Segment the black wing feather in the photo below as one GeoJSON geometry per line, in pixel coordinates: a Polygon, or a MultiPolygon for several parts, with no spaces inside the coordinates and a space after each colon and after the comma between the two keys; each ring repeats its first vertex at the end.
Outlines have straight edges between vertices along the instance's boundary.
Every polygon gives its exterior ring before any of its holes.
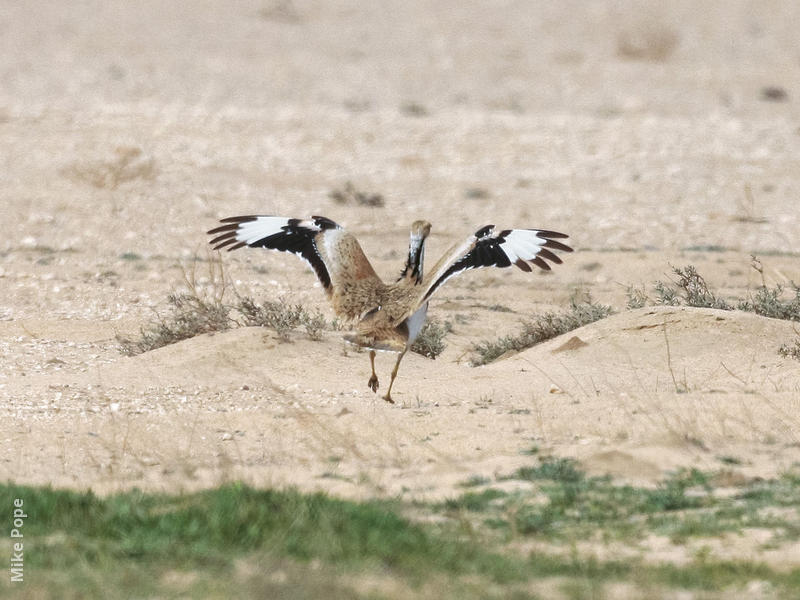
{"type": "Polygon", "coordinates": [[[331,285],[331,277],[318,251],[316,244],[316,239],[320,232],[329,229],[334,229],[339,227],[336,223],[329,219],[319,216],[312,217],[312,222],[315,227],[309,227],[307,222],[297,219],[290,219],[276,232],[249,243],[240,239],[238,235],[243,225],[259,220],[259,216],[253,215],[230,217],[221,220],[225,225],[209,230],[209,234],[222,234],[212,239],[209,243],[213,245],[215,250],[226,247],[230,251],[246,246],[257,248],[263,248],[292,253],[301,257],[311,266],[325,289],[330,291],[331,285]]]}

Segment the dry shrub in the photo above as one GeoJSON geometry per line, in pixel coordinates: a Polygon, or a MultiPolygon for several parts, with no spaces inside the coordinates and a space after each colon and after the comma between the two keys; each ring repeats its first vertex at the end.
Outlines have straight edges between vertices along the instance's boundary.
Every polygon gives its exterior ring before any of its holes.
{"type": "Polygon", "coordinates": [[[230,316],[230,307],[205,300],[190,294],[171,294],[167,299],[169,310],[166,316],[156,313],[154,322],[140,328],[140,336],[136,339],[118,335],[116,339],[123,354],[132,356],[206,333],[227,330],[234,324],[230,316]]]}
{"type": "Polygon", "coordinates": [[[793,358],[800,361],[800,339],[796,339],[793,345],[783,344],[779,349],[779,353],[781,356],[793,358]]]}
{"type": "Polygon", "coordinates": [[[377,207],[383,207],[385,203],[384,197],[378,193],[371,193],[359,191],[349,180],[345,185],[343,189],[335,189],[329,193],[329,197],[339,204],[355,204],[360,206],[377,207]]]}
{"type": "Polygon", "coordinates": [[[679,36],[674,30],[662,25],[653,25],[641,24],[619,33],[617,39],[617,56],[629,60],[660,62],[667,60],[673,53],[679,41],[679,36]]]}
{"type": "Polygon", "coordinates": [[[570,308],[564,312],[548,312],[536,315],[531,320],[523,322],[523,331],[519,334],[502,337],[494,341],[484,341],[474,346],[473,350],[476,354],[472,361],[475,366],[483,365],[493,361],[510,351],[519,352],[535,345],[573,330],[585,325],[607,317],[614,312],[610,306],[592,302],[590,297],[581,302],[574,296],[570,302],[570,308]]]}
{"type": "Polygon", "coordinates": [[[262,326],[274,330],[282,340],[289,341],[293,330],[302,325],[310,339],[318,341],[322,339],[324,331],[333,328],[320,312],[309,312],[301,305],[290,305],[282,301],[268,301],[258,304],[250,297],[236,295],[236,301],[232,304],[225,301],[228,285],[222,263],[218,256],[206,261],[207,273],[202,279],[197,277],[197,266],[200,261],[195,260],[188,269],[184,269],[184,292],[169,295],[167,299],[168,307],[166,314],[155,313],[154,320],[140,328],[138,339],[119,335],[116,339],[123,354],[130,356],[139,354],[199,335],[244,326],[262,326]]]}
{"type": "Polygon", "coordinates": [[[694,266],[688,265],[684,269],[673,267],[673,272],[677,279],[669,284],[658,280],[654,285],[657,298],[655,303],[673,306],[684,306],[733,310],[733,306],[723,299],[716,296],[709,288],[704,278],[699,274],[694,266]]]}
{"type": "Polygon", "coordinates": [[[426,323],[413,344],[410,349],[414,352],[427,357],[434,359],[447,347],[444,342],[444,338],[452,329],[452,324],[447,320],[443,324],[434,319],[426,323]]]}
{"type": "Polygon", "coordinates": [[[64,174],[74,180],[102,189],[115,189],[122,183],[138,179],[150,180],[154,178],[157,172],[154,159],[145,157],[139,147],[122,146],[115,149],[115,158],[109,161],[92,161],[84,163],[74,163],[63,170],[64,174]]]}
{"type": "Polygon", "coordinates": [[[283,341],[289,341],[291,331],[302,325],[310,339],[318,341],[323,338],[323,332],[330,327],[322,314],[318,312],[309,312],[301,304],[290,305],[282,301],[267,301],[257,304],[250,297],[240,297],[234,308],[242,315],[242,326],[263,326],[275,331],[283,341]]]}

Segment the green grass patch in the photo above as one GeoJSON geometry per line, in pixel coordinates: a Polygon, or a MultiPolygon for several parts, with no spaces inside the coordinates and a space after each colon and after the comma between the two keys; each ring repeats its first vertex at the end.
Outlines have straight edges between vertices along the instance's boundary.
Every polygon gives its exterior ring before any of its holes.
{"type": "MultiPolygon", "coordinates": [[[[15,498],[24,500],[25,584],[13,584],[6,578],[0,579],[0,595],[51,598],[191,597],[203,598],[324,597],[335,598],[484,598],[531,597],[531,590],[549,578],[572,590],[593,590],[593,597],[604,598],[607,585],[623,581],[641,590],[742,588],[752,579],[765,580],[788,599],[800,592],[800,572],[779,573],[759,563],[716,561],[705,555],[681,566],[644,564],[636,560],[601,560],[574,552],[574,542],[598,535],[611,535],[628,523],[629,536],[678,524],[680,537],[718,535],[731,522],[741,523],[767,506],[796,506],[800,486],[796,475],[754,484],[735,497],[713,498],[706,475],[695,471],[681,471],[654,490],[614,484],[607,478],[586,477],[572,462],[547,458],[530,470],[518,470],[513,476],[534,483],[534,489],[510,493],[491,488],[469,492],[444,503],[405,505],[395,501],[354,502],[289,490],[257,490],[239,483],[185,495],[150,494],[134,491],[107,496],[10,484],[0,485],[0,505],[11,507],[15,498]],[[514,542],[534,535],[556,544],[560,551],[521,553],[514,542]],[[413,521],[405,512],[423,517],[413,521]],[[437,513],[445,519],[424,518],[437,513]]],[[[0,541],[0,551],[11,551],[8,539],[0,541]]],[[[773,516],[775,528],[784,526],[773,516]]]]}
{"type": "Polygon", "coordinates": [[[800,477],[791,472],[773,480],[751,482],[733,494],[715,495],[712,476],[695,469],[678,471],[654,487],[641,487],[617,484],[607,477],[589,477],[570,459],[543,457],[537,464],[519,469],[501,479],[534,482],[532,490],[507,493],[490,488],[471,491],[437,506],[442,510],[473,511],[475,523],[490,524],[491,528],[505,530],[511,535],[534,536],[561,543],[572,543],[599,535],[603,539],[632,541],[650,533],[666,536],[676,542],[692,538],[715,537],[725,532],[739,531],[745,526],[771,529],[776,540],[800,537],[797,512],[774,510],[800,507],[800,477]]]}

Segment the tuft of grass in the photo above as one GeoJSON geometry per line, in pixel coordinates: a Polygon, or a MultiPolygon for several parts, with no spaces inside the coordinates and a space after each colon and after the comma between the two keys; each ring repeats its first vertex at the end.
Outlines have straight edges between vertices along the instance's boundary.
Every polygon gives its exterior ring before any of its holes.
{"type": "Polygon", "coordinates": [[[530,481],[541,480],[549,480],[574,483],[579,482],[584,478],[584,474],[577,468],[577,464],[574,460],[566,458],[542,457],[540,464],[532,467],[523,467],[514,472],[508,479],[517,479],[530,481]]]}
{"type": "Polygon", "coordinates": [[[507,306],[500,304],[494,304],[486,307],[489,311],[506,313],[513,312],[513,310],[507,306]]]}
{"type": "Polygon", "coordinates": [[[349,181],[344,184],[344,189],[335,189],[328,193],[329,197],[339,204],[355,204],[360,206],[375,207],[385,207],[385,198],[380,193],[369,193],[360,191],[349,181]]]}
{"type": "Polygon", "coordinates": [[[467,510],[475,512],[481,512],[487,510],[491,503],[497,499],[506,497],[507,493],[501,490],[490,488],[479,492],[466,492],[457,498],[445,500],[444,507],[448,510],[467,510]]]}
{"type": "Polygon", "coordinates": [[[412,351],[427,357],[434,359],[442,353],[446,347],[444,339],[447,334],[452,331],[452,325],[450,321],[446,321],[442,324],[438,320],[432,319],[427,322],[422,329],[411,347],[412,351]]]}
{"type": "Polygon", "coordinates": [[[494,341],[482,341],[471,348],[475,354],[471,363],[476,366],[488,364],[510,351],[518,352],[550,339],[609,316],[613,311],[610,306],[592,302],[590,298],[586,301],[580,302],[574,297],[570,303],[570,308],[565,312],[548,312],[533,316],[532,320],[523,322],[523,329],[520,334],[506,336],[494,341]]]}
{"type": "Polygon", "coordinates": [[[485,485],[490,483],[490,479],[486,477],[479,475],[472,475],[465,481],[459,484],[461,488],[462,487],[475,487],[485,485]]]}

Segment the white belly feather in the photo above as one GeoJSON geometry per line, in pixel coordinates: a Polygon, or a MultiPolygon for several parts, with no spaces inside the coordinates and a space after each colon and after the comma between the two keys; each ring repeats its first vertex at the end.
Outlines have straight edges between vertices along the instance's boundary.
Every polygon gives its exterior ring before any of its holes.
{"type": "Polygon", "coordinates": [[[406,320],[408,328],[409,334],[408,344],[411,345],[415,340],[424,326],[428,307],[428,303],[426,302],[413,314],[406,320]]]}

